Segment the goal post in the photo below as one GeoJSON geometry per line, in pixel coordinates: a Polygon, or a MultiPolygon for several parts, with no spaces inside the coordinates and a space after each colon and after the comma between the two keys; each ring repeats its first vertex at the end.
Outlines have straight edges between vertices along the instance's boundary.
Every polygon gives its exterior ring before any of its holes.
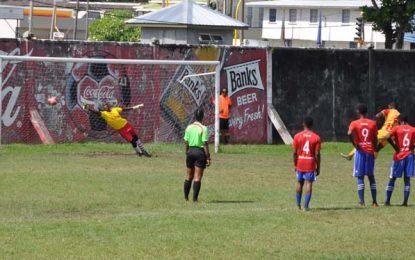
{"type": "Polygon", "coordinates": [[[207,125],[210,130],[215,152],[219,151],[219,121],[220,61],[196,60],[151,60],[117,59],[99,57],[89,58],[41,57],[27,56],[0,56],[0,84],[1,88],[0,109],[0,144],[16,142],[36,143],[40,140],[51,140],[58,143],[90,140],[109,141],[119,140],[118,135],[98,118],[88,114],[82,107],[84,102],[101,109],[104,104],[119,105],[130,107],[139,102],[145,104],[142,109],[128,113],[126,117],[136,129],[138,136],[143,135],[145,141],[162,142],[182,142],[185,126],[193,120],[193,112],[200,107],[205,112],[207,125]],[[57,96],[58,105],[52,106],[46,102],[49,96],[57,96]]]}

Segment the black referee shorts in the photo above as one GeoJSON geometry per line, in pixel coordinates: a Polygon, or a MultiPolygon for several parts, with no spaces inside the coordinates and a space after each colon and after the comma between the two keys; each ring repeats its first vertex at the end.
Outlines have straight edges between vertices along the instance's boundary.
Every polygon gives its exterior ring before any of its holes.
{"type": "Polygon", "coordinates": [[[220,130],[229,130],[229,119],[226,119],[220,118],[220,130]]]}
{"type": "Polygon", "coordinates": [[[200,168],[205,169],[206,168],[207,160],[204,150],[202,148],[198,148],[194,147],[196,148],[190,148],[187,153],[186,156],[186,164],[187,168],[194,168],[195,166],[200,168]]]}

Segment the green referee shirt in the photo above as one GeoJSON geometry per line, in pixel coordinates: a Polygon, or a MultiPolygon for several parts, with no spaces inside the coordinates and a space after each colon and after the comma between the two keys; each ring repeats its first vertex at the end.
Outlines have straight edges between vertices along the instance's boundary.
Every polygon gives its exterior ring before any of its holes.
{"type": "Polygon", "coordinates": [[[202,148],[204,145],[204,143],[208,141],[208,132],[207,127],[196,121],[192,124],[187,127],[185,131],[184,140],[187,141],[189,146],[192,147],[198,147],[202,148]]]}

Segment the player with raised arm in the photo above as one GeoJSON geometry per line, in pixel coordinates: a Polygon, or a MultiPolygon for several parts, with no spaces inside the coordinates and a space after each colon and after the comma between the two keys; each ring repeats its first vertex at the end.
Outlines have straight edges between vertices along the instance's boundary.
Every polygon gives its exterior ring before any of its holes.
{"type": "Polygon", "coordinates": [[[414,176],[414,155],[413,151],[415,143],[415,128],[408,124],[407,116],[401,114],[398,121],[399,125],[393,128],[391,132],[388,137],[388,140],[395,150],[392,163],[390,175],[390,179],[387,185],[386,190],[386,196],[385,205],[390,207],[390,202],[391,198],[394,188],[396,179],[403,176],[404,180],[404,200],[402,206],[407,206],[410,192],[410,178],[414,176]]]}
{"type": "Polygon", "coordinates": [[[366,119],[367,107],[365,104],[358,104],[356,112],[359,119],[352,121],[349,126],[348,133],[349,138],[356,150],[354,161],[354,172],[353,174],[357,179],[359,202],[359,206],[363,207],[365,206],[364,193],[365,185],[364,180],[364,176],[367,176],[369,180],[372,198],[372,206],[376,208],[378,205],[376,197],[377,195],[377,190],[374,172],[375,157],[374,155],[377,143],[377,129],[376,122],[367,118],[366,119]]]}
{"type": "Polygon", "coordinates": [[[303,121],[303,126],[304,130],[296,134],[293,141],[293,157],[296,174],[297,183],[296,184],[296,198],[297,206],[300,210],[304,183],[305,185],[305,197],[304,210],[308,210],[312,194],[312,186],[320,172],[320,167],[321,157],[320,153],[321,145],[321,141],[319,136],[311,130],[313,126],[313,119],[310,117],[305,117],[303,121]]]}
{"type": "MultiPolygon", "coordinates": [[[[396,108],[396,102],[392,102],[388,104],[388,108],[381,111],[377,114],[376,115],[376,120],[380,120],[384,117],[384,123],[381,129],[378,130],[378,134],[377,137],[378,141],[377,148],[377,152],[381,150],[383,148],[388,144],[387,138],[389,134],[393,127],[397,125],[397,121],[400,113],[399,112],[396,108]]],[[[354,155],[356,150],[354,148],[352,151],[347,154],[340,153],[342,157],[348,160],[352,159],[354,155]]]]}
{"type": "Polygon", "coordinates": [[[198,201],[198,198],[201,187],[201,182],[205,168],[210,165],[210,161],[211,162],[208,144],[208,131],[207,127],[202,124],[203,119],[204,115],[203,110],[199,109],[195,111],[195,122],[186,127],[184,138],[185,144],[186,160],[186,164],[187,168],[186,177],[184,183],[184,196],[186,201],[190,200],[189,199],[189,195],[191,187],[193,181],[193,200],[194,202],[198,201]]]}
{"type": "Polygon", "coordinates": [[[126,107],[124,108],[117,106],[111,108],[109,104],[105,103],[101,110],[95,110],[90,104],[83,107],[93,113],[99,114],[106,122],[109,126],[115,130],[128,142],[132,145],[138,155],[141,156],[152,157],[145,149],[143,144],[135,132],[133,126],[120,114],[124,111],[136,109],[140,108],[143,105],[139,105],[131,107],[126,107]]]}

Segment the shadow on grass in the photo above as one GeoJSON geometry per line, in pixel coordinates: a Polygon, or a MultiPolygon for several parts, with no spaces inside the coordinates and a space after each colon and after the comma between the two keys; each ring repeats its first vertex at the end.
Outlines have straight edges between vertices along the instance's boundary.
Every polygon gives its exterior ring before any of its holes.
{"type": "Polygon", "coordinates": [[[319,211],[336,211],[353,210],[357,210],[371,208],[369,207],[365,207],[367,208],[361,207],[363,208],[355,207],[322,207],[318,208],[312,208],[312,210],[319,211]]]}
{"type": "Polygon", "coordinates": [[[213,201],[209,201],[209,203],[226,204],[232,204],[249,203],[253,203],[256,201],[244,200],[211,200],[213,201]]]}

